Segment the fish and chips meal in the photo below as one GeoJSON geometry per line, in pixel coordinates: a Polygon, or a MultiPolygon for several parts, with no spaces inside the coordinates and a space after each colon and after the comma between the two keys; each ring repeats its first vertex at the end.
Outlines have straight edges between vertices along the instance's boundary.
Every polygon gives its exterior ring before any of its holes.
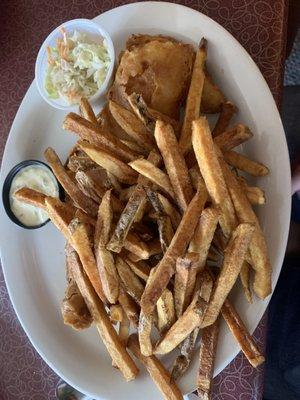
{"type": "Polygon", "coordinates": [[[201,40],[197,49],[171,37],[142,35],[129,36],[125,49],[120,55],[114,81],[107,95],[107,103],[97,116],[86,98],[81,99],[79,113],[68,113],[62,127],[78,139],[64,164],[53,149],[46,149],[45,158],[65,192],[65,201],[24,187],[15,193],[16,199],[41,208],[66,239],[65,251],[67,284],[61,310],[64,323],[77,330],[82,330],[94,324],[112,360],[112,366],[118,369],[127,381],[135,379],[139,373],[135,358],[143,364],[165,399],[183,399],[176,382],[188,369],[194,356],[200,359],[195,381],[200,399],[210,399],[220,323],[223,319],[251,365],[256,367],[265,361],[231,300],[230,293],[234,286],[242,290],[247,301],[252,304],[254,294],[262,300],[271,293],[271,270],[266,241],[253,207],[266,204],[264,191],[247,183],[247,175],[258,177],[268,175],[268,167],[237,152],[236,147],[252,138],[253,132],[241,122],[231,123],[238,110],[215,83],[206,66],[208,45],[205,39],[201,40]],[[174,351],[174,361],[171,371],[164,368],[162,356],[174,351]],[[212,127],[206,114],[218,114],[217,121],[212,127]]]}

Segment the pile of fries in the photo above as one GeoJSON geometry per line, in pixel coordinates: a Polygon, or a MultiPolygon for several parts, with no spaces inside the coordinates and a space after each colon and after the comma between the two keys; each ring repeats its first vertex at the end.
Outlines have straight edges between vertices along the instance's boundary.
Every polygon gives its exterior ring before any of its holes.
{"type": "Polygon", "coordinates": [[[237,109],[232,103],[214,95],[217,86],[211,85],[211,94],[205,94],[220,113],[212,132],[205,116],[200,113],[206,70],[207,43],[201,40],[195,59],[185,106],[183,123],[150,108],[138,92],[127,95],[131,110],[111,100],[97,117],[87,100],[82,98],[79,115],[71,113],[66,116],[63,127],[80,137],[64,166],[53,149],[48,148],[45,153],[46,159],[66,193],[65,202],[25,188],[16,193],[17,198],[46,210],[50,218],[66,239],[67,290],[62,305],[63,321],[76,329],[85,329],[93,322],[112,359],[112,365],[118,369],[127,381],[135,379],[139,371],[131,355],[140,360],[166,399],[183,399],[175,381],[186,372],[195,353],[201,336],[197,382],[198,393],[201,399],[210,399],[220,319],[223,318],[252,366],[257,367],[265,360],[228,297],[235,283],[241,286],[248,301],[252,303],[252,291],[260,298],[264,298],[271,293],[271,270],[265,239],[252,206],[265,204],[265,196],[261,188],[249,186],[245,178],[239,175],[238,170],[257,177],[268,174],[268,167],[236,152],[234,148],[252,137],[250,129],[241,123],[228,127],[237,109]],[[167,371],[157,357],[168,353],[179,348],[179,355],[175,355],[172,371],[167,371]],[[154,342],[154,334],[160,338],[154,342]]]}

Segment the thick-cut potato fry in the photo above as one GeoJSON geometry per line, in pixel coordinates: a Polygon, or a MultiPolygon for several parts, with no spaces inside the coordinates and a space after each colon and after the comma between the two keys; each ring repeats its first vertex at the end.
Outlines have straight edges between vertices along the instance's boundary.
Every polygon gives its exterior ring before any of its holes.
{"type": "Polygon", "coordinates": [[[252,337],[245,326],[243,322],[231,303],[227,299],[223,305],[221,310],[222,316],[225,320],[229,328],[239,344],[244,354],[252,366],[256,367],[263,363],[265,359],[258,349],[252,337]]]}
{"type": "Polygon", "coordinates": [[[198,264],[198,260],[199,256],[195,253],[187,253],[184,258],[179,257],[176,262],[176,268],[174,286],[174,297],[175,307],[177,318],[179,318],[186,309],[190,303],[194,289],[196,280],[196,275],[199,269],[198,264]]]}
{"type": "Polygon", "coordinates": [[[126,164],[120,160],[110,153],[101,149],[101,148],[91,144],[81,141],[77,143],[81,149],[94,161],[99,165],[118,178],[121,182],[129,184],[134,184],[137,178],[137,174],[126,164]]]}
{"type": "Polygon", "coordinates": [[[245,178],[240,176],[239,178],[238,176],[238,180],[243,190],[244,190],[249,201],[252,205],[258,205],[265,204],[266,200],[264,191],[260,188],[255,186],[248,186],[247,182],[246,182],[245,178]]]}
{"type": "Polygon", "coordinates": [[[69,241],[74,248],[78,254],[84,270],[87,275],[97,294],[102,301],[106,303],[106,296],[105,296],[100,277],[99,272],[96,265],[96,261],[91,247],[86,226],[77,220],[72,220],[69,226],[70,233],[70,237],[69,241]]]}
{"type": "Polygon", "coordinates": [[[239,274],[243,264],[244,258],[252,238],[255,227],[254,224],[244,223],[239,225],[233,232],[229,242],[224,252],[224,258],[222,267],[220,273],[217,278],[213,292],[202,323],[202,327],[204,327],[213,324],[217,318],[224,302],[233,286],[239,274]]]}
{"type": "Polygon", "coordinates": [[[159,331],[162,333],[166,332],[173,324],[175,321],[175,315],[174,300],[172,292],[168,289],[166,288],[157,302],[158,327],[159,331]]]}
{"type": "Polygon", "coordinates": [[[151,268],[146,262],[142,260],[137,262],[132,261],[130,258],[125,256],[124,259],[124,260],[130,267],[135,274],[144,281],[146,282],[149,276],[151,269],[151,268]]]}
{"type": "Polygon", "coordinates": [[[116,103],[112,101],[109,101],[109,108],[111,113],[117,122],[125,132],[141,146],[145,148],[150,151],[155,147],[155,143],[152,135],[148,131],[144,125],[136,115],[130,111],[116,103]]]}
{"type": "Polygon", "coordinates": [[[219,318],[213,324],[203,329],[202,333],[200,346],[199,365],[197,381],[197,389],[198,395],[201,400],[211,400],[211,395],[212,383],[213,379],[214,365],[216,354],[218,340],[219,328],[219,318]]]}
{"type": "Polygon", "coordinates": [[[124,311],[121,305],[119,304],[112,304],[109,309],[109,313],[110,319],[113,323],[120,322],[123,320],[124,315],[124,311]]]}
{"type": "Polygon", "coordinates": [[[77,171],[75,175],[75,178],[80,189],[84,194],[92,199],[98,204],[99,204],[107,189],[107,187],[99,185],[99,184],[95,182],[96,181],[91,178],[89,171],[77,171]]]}
{"type": "Polygon", "coordinates": [[[224,152],[224,158],[228,164],[253,176],[264,176],[268,174],[269,170],[266,166],[261,163],[254,161],[243,155],[232,150],[224,152]]]}
{"type": "Polygon", "coordinates": [[[85,155],[80,155],[74,154],[68,157],[68,158],[66,167],[70,170],[76,173],[78,171],[87,171],[97,167],[97,164],[87,156],[85,155]]]}
{"type": "Polygon", "coordinates": [[[135,152],[123,143],[115,136],[106,130],[102,129],[98,124],[96,125],[74,113],[69,113],[66,117],[63,124],[63,129],[71,131],[77,134],[81,139],[89,142],[90,143],[107,151],[120,159],[125,162],[128,162],[135,159],[139,156],[139,153],[135,152]]]}
{"type": "Polygon", "coordinates": [[[228,101],[221,104],[221,111],[219,117],[215,126],[212,132],[212,137],[216,137],[222,133],[226,130],[233,116],[236,112],[237,110],[236,106],[232,103],[228,101]]]}
{"type": "Polygon", "coordinates": [[[147,178],[152,182],[156,184],[162,191],[166,193],[169,197],[174,198],[174,194],[172,186],[169,178],[167,174],[166,174],[161,170],[150,162],[145,159],[138,159],[129,163],[129,165],[136,171],[147,178]]]}
{"type": "Polygon", "coordinates": [[[154,134],[157,145],[162,155],[167,172],[178,204],[183,211],[186,209],[193,196],[193,191],[187,167],[183,156],[181,152],[175,135],[172,126],[157,120],[154,134]]]}
{"type": "Polygon", "coordinates": [[[222,132],[221,134],[214,138],[214,143],[223,151],[228,151],[238,146],[251,138],[253,135],[249,128],[246,126],[242,124],[238,124],[230,130],[222,132]]]}
{"type": "Polygon", "coordinates": [[[194,252],[198,254],[198,268],[203,268],[205,264],[217,225],[219,218],[220,213],[218,209],[213,206],[205,208],[201,215],[197,226],[195,230],[194,235],[189,245],[189,251],[194,252]]]}
{"type": "Polygon", "coordinates": [[[124,311],[123,312],[123,318],[119,325],[119,338],[122,344],[123,344],[126,348],[130,333],[130,321],[127,317],[124,311]]]}
{"type": "Polygon", "coordinates": [[[189,173],[193,187],[196,191],[198,189],[199,185],[206,189],[205,184],[205,183],[201,174],[197,162],[193,167],[189,169],[189,173]]]}
{"type": "Polygon", "coordinates": [[[79,106],[79,110],[82,116],[87,120],[96,125],[98,125],[98,122],[93,110],[89,102],[86,98],[82,97],[79,106]]]}
{"type": "Polygon", "coordinates": [[[184,214],[182,219],[164,256],[156,270],[151,281],[145,290],[142,297],[141,306],[146,315],[150,314],[153,310],[157,301],[162,294],[172,276],[175,272],[176,259],[183,255],[190,240],[194,232],[197,223],[207,198],[207,194],[204,192],[201,193],[198,191],[193,198],[184,214]]]}
{"type": "Polygon", "coordinates": [[[172,223],[173,229],[175,229],[176,230],[180,222],[181,218],[180,214],[177,210],[172,204],[166,197],[159,193],[157,194],[159,199],[159,200],[162,205],[164,211],[170,218],[172,223]]]}
{"type": "Polygon", "coordinates": [[[141,352],[144,356],[148,356],[152,355],[153,347],[152,348],[151,335],[152,325],[153,319],[152,315],[146,316],[141,309],[139,320],[138,332],[139,342],[141,352]]]}
{"type": "Polygon", "coordinates": [[[127,317],[130,321],[133,326],[136,327],[138,326],[139,316],[139,309],[137,305],[130,295],[128,295],[124,289],[120,285],[119,292],[119,297],[118,299],[127,317]]]}
{"type": "Polygon", "coordinates": [[[237,223],[234,208],[228,191],[224,179],[217,155],[214,148],[214,145],[206,117],[202,117],[193,122],[193,126],[192,141],[198,164],[209,194],[214,204],[218,205],[221,211],[219,221],[225,236],[229,237],[232,231],[235,227],[237,223]]]}
{"type": "Polygon", "coordinates": [[[157,120],[160,120],[168,124],[172,125],[172,126],[177,137],[180,131],[180,123],[176,120],[175,120],[168,116],[159,112],[148,107],[140,94],[133,93],[127,97],[128,101],[137,117],[141,120],[150,133],[154,134],[155,125],[157,120]]]}
{"type": "Polygon", "coordinates": [[[134,273],[128,265],[122,258],[118,256],[116,259],[116,267],[121,280],[122,280],[123,284],[124,287],[128,294],[138,303],[140,302],[141,297],[144,290],[144,287],[139,279],[134,273]]]}
{"type": "Polygon", "coordinates": [[[236,178],[227,165],[223,160],[220,160],[221,165],[226,182],[231,195],[238,218],[240,222],[253,223],[255,224],[255,230],[249,248],[252,261],[251,264],[255,271],[254,277],[253,288],[258,297],[264,298],[270,294],[272,289],[271,284],[271,269],[266,242],[257,218],[244,192],[241,188],[236,178]]]}
{"type": "Polygon", "coordinates": [[[136,153],[141,155],[142,156],[146,156],[149,154],[149,150],[143,148],[136,142],[124,139],[121,139],[121,142],[129,148],[136,153]]]}
{"type": "Polygon", "coordinates": [[[149,247],[145,242],[141,241],[141,240],[138,235],[131,231],[127,234],[127,235],[126,239],[124,243],[124,248],[130,252],[137,256],[137,257],[134,261],[144,260],[149,258],[151,254],[149,247]]]}
{"type": "Polygon", "coordinates": [[[251,266],[245,261],[242,266],[240,274],[240,278],[246,300],[251,304],[252,304],[252,295],[250,285],[250,274],[251,266]]]}
{"type": "Polygon", "coordinates": [[[152,355],[147,357],[142,355],[139,346],[138,339],[137,335],[134,334],[129,337],[128,344],[128,349],[143,363],[150,375],[156,385],[163,395],[166,400],[183,400],[183,397],[179,389],[174,382],[171,382],[171,378],[168,372],[160,361],[156,357],[152,355]]]}
{"type": "Polygon", "coordinates": [[[105,310],[104,306],[96,294],[87,276],[83,272],[82,268],[76,267],[72,269],[72,271],[74,278],[94,320],[98,331],[114,363],[122,373],[125,379],[129,381],[135,378],[139,371],[132,359],[127,352],[125,347],[121,342],[105,310]]]}
{"type": "Polygon", "coordinates": [[[124,245],[125,240],[130,229],[134,221],[136,215],[141,207],[143,207],[146,200],[146,194],[144,188],[138,185],[137,185],[125,207],[119,219],[115,229],[111,238],[108,244],[108,249],[114,252],[119,253],[124,245]]]}
{"type": "Polygon", "coordinates": [[[62,233],[68,242],[70,235],[69,225],[72,220],[74,216],[74,208],[69,204],[64,203],[57,199],[49,196],[45,198],[45,203],[47,212],[49,217],[54,224],[62,233]]]}
{"type": "Polygon", "coordinates": [[[201,102],[201,113],[208,114],[212,114],[220,112],[222,108],[222,104],[226,101],[225,97],[217,85],[215,85],[210,75],[206,69],[201,102]]]}
{"type": "Polygon", "coordinates": [[[67,193],[71,198],[75,205],[80,208],[88,214],[92,216],[96,216],[98,208],[97,204],[91,199],[84,194],[76,185],[72,179],[69,176],[67,172],[64,168],[60,160],[55,152],[52,148],[48,148],[44,153],[45,157],[51,168],[56,177],[67,193]]]}
{"type": "MultiPolygon", "coordinates": [[[[157,238],[153,240],[146,243],[141,242],[137,243],[136,244],[136,248],[134,248],[134,243],[131,243],[131,246],[127,246],[127,250],[129,250],[128,257],[131,261],[136,262],[137,262],[149,259],[151,256],[158,255],[162,253],[162,250],[160,242],[157,238]],[[147,246],[146,249],[143,249],[140,247],[144,245],[147,246]],[[137,246],[140,246],[139,249],[137,246]]],[[[126,248],[126,241],[124,247],[126,248]]],[[[130,232],[130,235],[132,235],[132,232],[130,232]]]]}
{"type": "Polygon", "coordinates": [[[100,204],[98,211],[97,221],[95,230],[94,239],[94,244],[95,250],[99,245],[105,247],[108,243],[112,226],[113,220],[113,214],[111,198],[112,196],[111,190],[108,190],[104,195],[100,204]]]}
{"type": "Polygon", "coordinates": [[[46,210],[45,201],[46,195],[42,193],[35,190],[28,188],[24,187],[14,192],[14,196],[16,199],[36,207],[42,208],[42,209],[46,210]]]}
{"type": "Polygon", "coordinates": [[[132,185],[128,187],[121,190],[119,194],[119,199],[123,202],[128,202],[128,201],[130,197],[134,191],[136,187],[136,185],[132,185]]]}
{"type": "Polygon", "coordinates": [[[203,89],[205,77],[204,69],[207,53],[206,45],[207,43],[203,37],[200,42],[199,47],[197,51],[194,63],[190,86],[186,102],[184,118],[179,143],[180,148],[183,154],[185,154],[190,150],[192,145],[191,141],[192,129],[192,122],[198,118],[199,118],[201,100],[203,89]]]}

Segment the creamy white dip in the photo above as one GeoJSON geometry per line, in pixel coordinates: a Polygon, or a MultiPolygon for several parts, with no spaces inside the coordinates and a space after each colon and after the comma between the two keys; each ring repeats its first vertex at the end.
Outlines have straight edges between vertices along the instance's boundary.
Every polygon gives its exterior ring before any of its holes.
{"type": "Polygon", "coordinates": [[[59,190],[57,182],[52,172],[47,168],[41,165],[31,165],[21,169],[14,177],[11,184],[9,195],[10,203],[10,207],[13,213],[21,223],[27,226],[37,226],[45,222],[48,218],[47,212],[37,207],[25,203],[14,198],[14,193],[18,190],[24,187],[32,189],[53,197],[59,197],[59,190]]]}

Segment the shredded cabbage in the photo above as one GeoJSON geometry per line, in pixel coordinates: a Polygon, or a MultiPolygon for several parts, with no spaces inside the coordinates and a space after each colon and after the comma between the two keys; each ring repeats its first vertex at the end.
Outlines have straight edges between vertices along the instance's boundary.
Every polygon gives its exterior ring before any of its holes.
{"type": "Polygon", "coordinates": [[[76,31],[74,31],[72,36],[68,35],[64,29],[62,29],[62,38],[57,40],[57,47],[48,47],[48,66],[44,83],[46,92],[50,98],[55,99],[62,97],[70,104],[75,104],[79,102],[82,97],[89,97],[95,94],[97,90],[101,87],[106,77],[111,61],[108,51],[105,39],[102,39],[102,43],[97,43],[88,38],[86,34],[76,31]]]}

